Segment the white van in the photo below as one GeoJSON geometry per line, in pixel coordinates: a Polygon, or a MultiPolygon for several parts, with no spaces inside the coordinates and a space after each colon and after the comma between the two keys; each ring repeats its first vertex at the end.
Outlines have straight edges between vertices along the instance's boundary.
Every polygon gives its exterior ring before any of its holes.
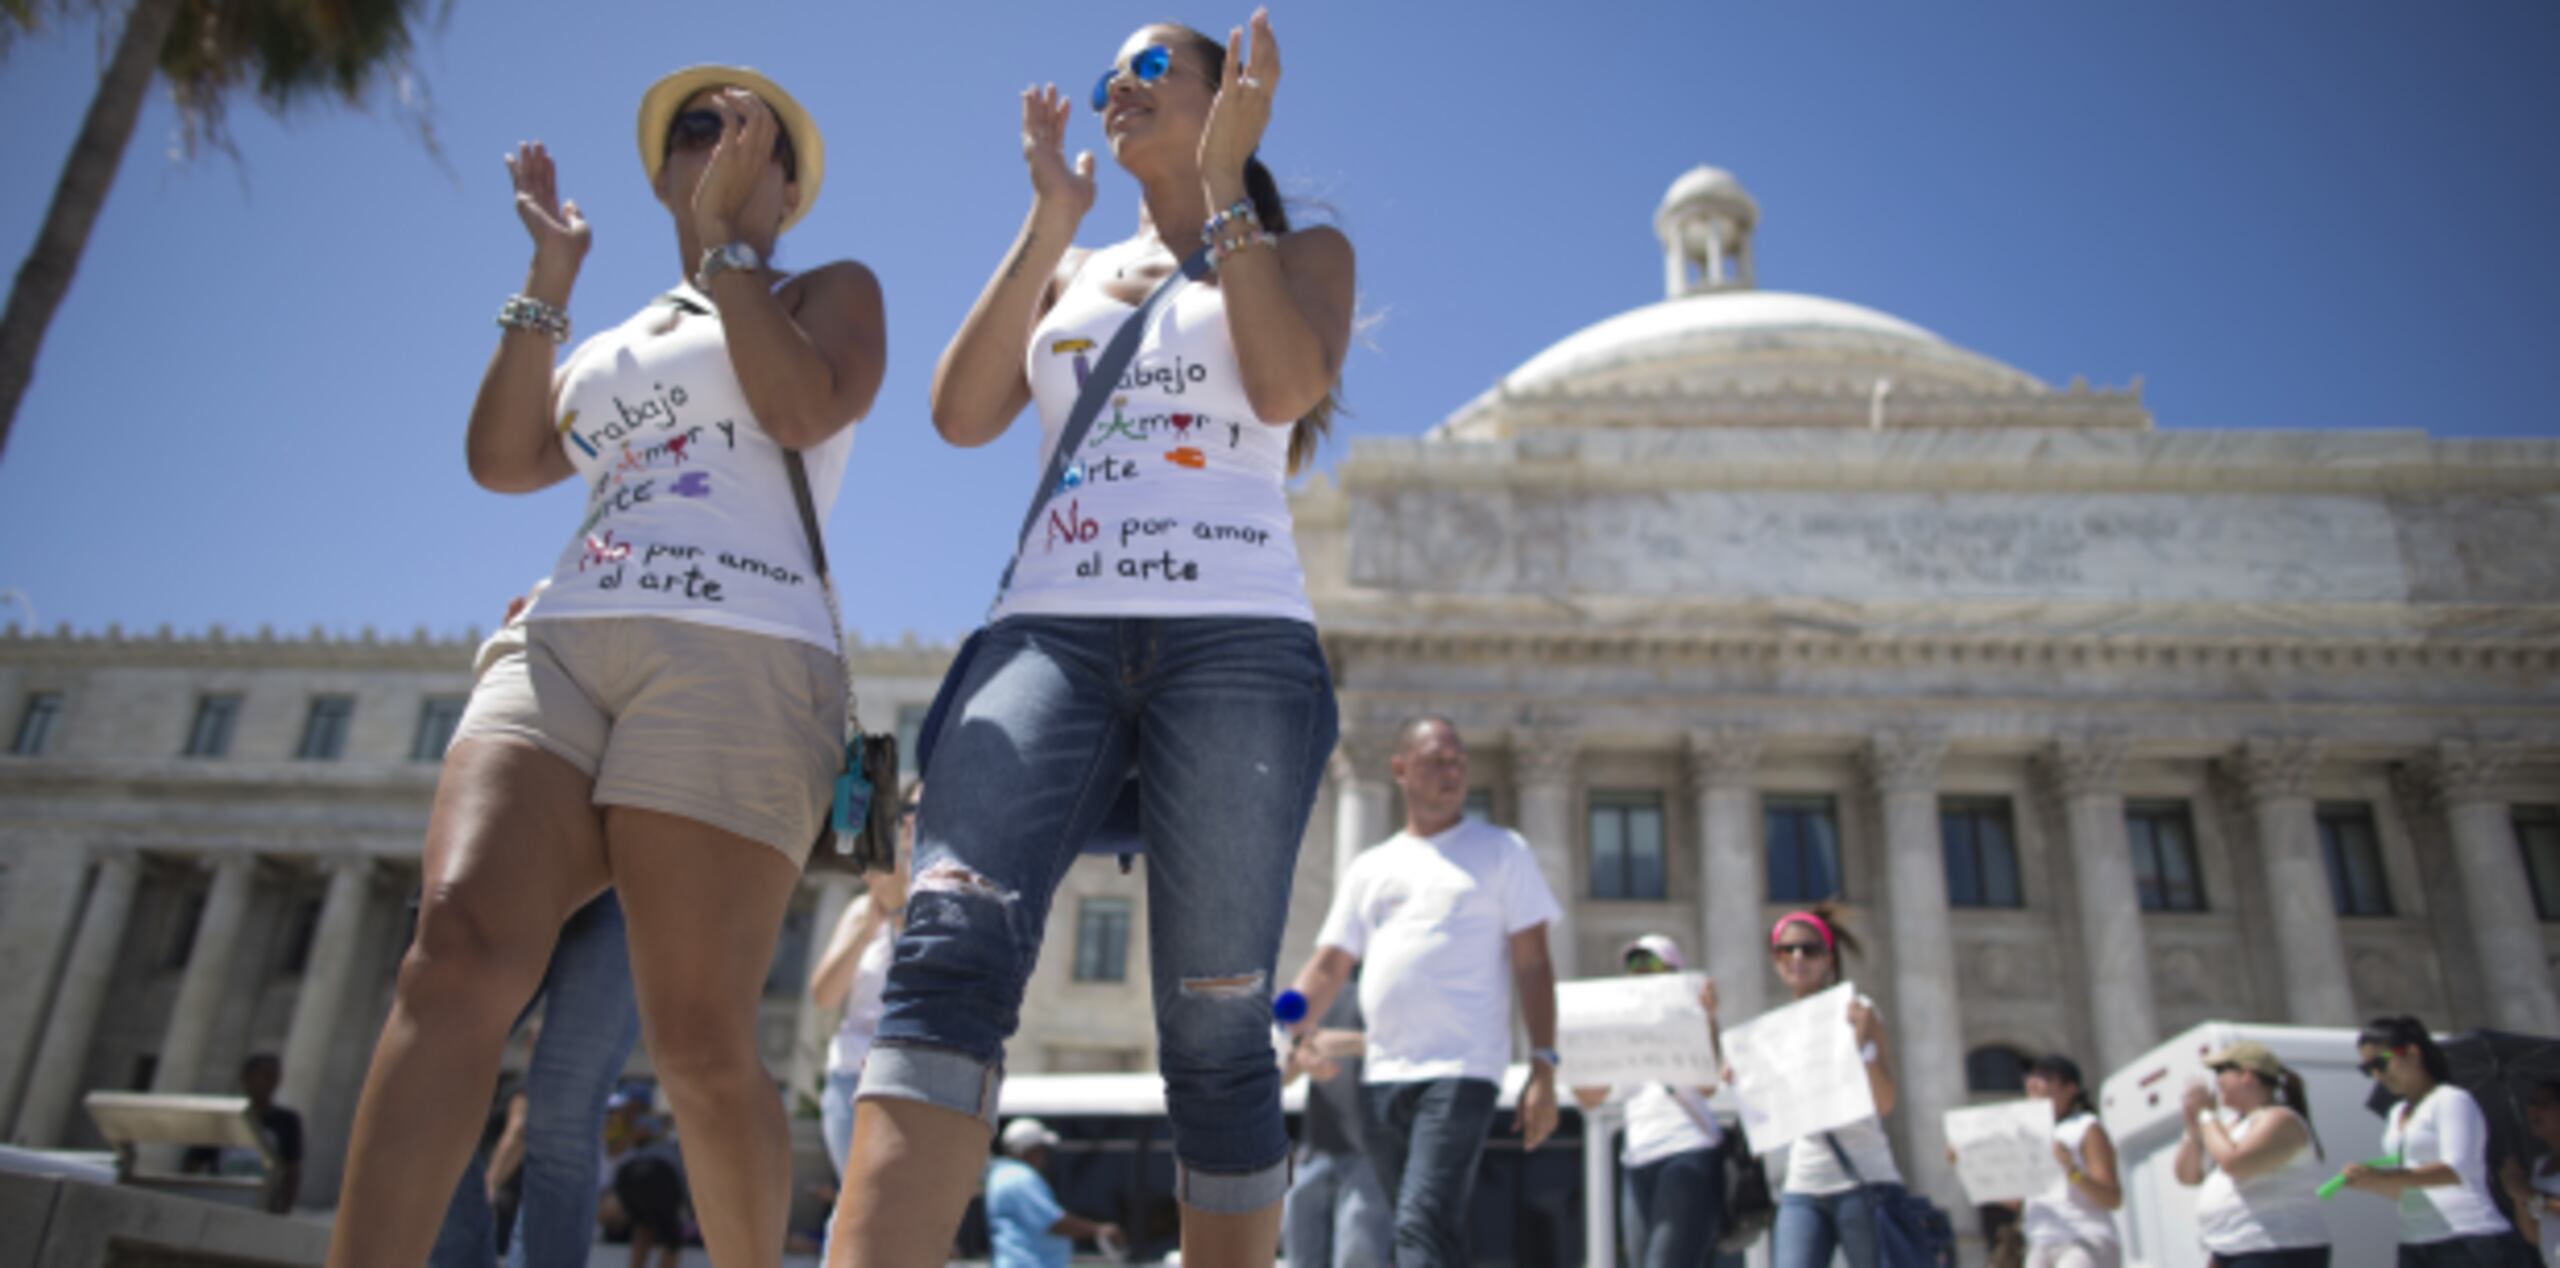
{"type": "MultiPolygon", "coordinates": [[[[2178,1184],[2172,1165],[2183,1132],[2182,1099],[2188,1084],[2212,1081],[2202,1058],[2231,1043],[2246,1040],[2262,1044],[2303,1078],[2313,1127],[2331,1172],[2380,1155],[2383,1120],[2366,1107],[2373,1085],[2356,1069],[2356,1029],[2209,1022],[2184,1032],[2104,1079],[2099,1111],[2119,1153],[2126,1197],[2118,1217],[2124,1268],[2204,1268],[2208,1258],[2197,1235],[2196,1190],[2178,1184]]],[[[2398,1228],[2396,1204],[2373,1195],[2348,1192],[2324,1204],[2333,1248],[2332,1268],[2388,1268],[2396,1262],[2398,1228]]]]}

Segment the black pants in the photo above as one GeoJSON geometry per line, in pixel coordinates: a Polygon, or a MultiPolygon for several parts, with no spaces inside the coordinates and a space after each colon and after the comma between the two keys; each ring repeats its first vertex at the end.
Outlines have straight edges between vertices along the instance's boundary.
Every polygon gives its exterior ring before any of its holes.
{"type": "Polygon", "coordinates": [[[2330,1268],[2331,1248],[2326,1246],[2228,1254],[2213,1255],[2214,1268],[2330,1268]]]}
{"type": "Polygon", "coordinates": [[[2517,1236],[2510,1233],[2455,1238],[2421,1245],[2402,1244],[2398,1249],[2398,1268],[2529,1268],[2539,1256],[2517,1236]]]}

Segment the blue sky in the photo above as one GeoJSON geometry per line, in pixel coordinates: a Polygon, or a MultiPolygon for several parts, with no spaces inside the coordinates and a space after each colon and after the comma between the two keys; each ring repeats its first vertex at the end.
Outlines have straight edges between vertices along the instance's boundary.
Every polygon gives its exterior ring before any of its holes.
{"type": "MultiPolygon", "coordinates": [[[[1366,2],[1278,4],[1286,72],[1264,153],[1290,192],[1329,203],[1359,249],[1363,304],[1381,320],[1348,362],[1341,436],[1416,434],[1573,329],[1661,296],[1650,212],[1673,177],[1702,161],[1732,169],[1763,204],[1759,282],[1879,307],[2053,382],[2143,383],[2162,428],[2394,428],[2458,437],[2560,435],[2550,374],[2560,343],[2560,6],[2533,0],[2295,0],[1465,4],[1366,2]]],[[[980,451],[945,447],[924,418],[930,363],[1017,227],[1028,198],[1016,147],[1017,90],[1036,79],[1085,88],[1129,29],[1163,15],[1222,31],[1249,10],[1120,3],[700,4],[458,1],[420,51],[446,167],[384,113],[234,114],[240,158],[171,162],[165,98],[146,114],[0,464],[0,588],[25,591],[44,624],[460,632],[492,623],[503,599],[546,569],[578,515],[575,490],[505,498],[473,487],[460,460],[464,414],[495,334],[489,320],[528,258],[498,156],[520,137],[547,140],[597,232],[571,311],[583,331],[614,323],[676,274],[672,227],[639,176],[631,122],[639,91],[664,69],[709,59],[758,65],[800,94],[828,132],[829,180],[816,211],[784,244],[786,264],[855,256],[879,271],[889,304],[891,364],[828,531],[863,636],[952,638],[980,618],[1034,467],[1033,422],[980,451]]],[[[10,181],[0,188],[0,243],[13,267],[30,238],[98,69],[95,32],[75,26],[20,45],[0,72],[10,181]]],[[[1107,161],[1088,243],[1126,235],[1135,197],[1107,161]]],[[[1080,111],[1071,145],[1102,149],[1095,120],[1080,111]]]]}

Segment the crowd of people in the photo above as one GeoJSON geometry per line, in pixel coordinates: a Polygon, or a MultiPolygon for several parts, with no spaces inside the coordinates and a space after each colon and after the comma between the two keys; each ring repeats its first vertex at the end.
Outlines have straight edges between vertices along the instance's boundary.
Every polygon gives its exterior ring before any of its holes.
{"type": "MultiPolygon", "coordinates": [[[[1047,85],[1020,98],[1029,209],[933,372],[930,417],[950,445],[980,447],[1036,412],[1046,464],[988,624],[963,648],[929,734],[933,799],[904,787],[893,859],[832,931],[809,990],[841,1013],[821,1094],[828,1156],[842,1178],[824,1240],[831,1268],[942,1264],[970,1201],[981,1192],[1000,1263],[1059,1264],[1072,1238],[1119,1245],[1118,1227],[1066,1211],[1040,1170],[1058,1136],[1033,1119],[997,1126],[1004,1054],[1063,870],[1131,798],[1148,887],[1155,1021],[1188,1265],[1270,1264],[1284,1236],[1299,1263],[1465,1264],[1467,1210],[1520,1017],[1531,1060],[1513,1121],[1527,1150],[1555,1131],[1561,1090],[1549,929],[1561,912],[1526,841],[1466,815],[1467,749],[1446,718],[1413,720],[1390,758],[1407,822],[1349,866],[1295,987],[1310,1007],[1273,1048],[1272,1009],[1297,852],[1336,733],[1335,697],[1294,545],[1284,484],[1325,438],[1354,315],[1355,257],[1341,231],[1295,224],[1258,152],[1282,73],[1267,14],[1221,39],[1170,23],[1141,26],[1113,52],[1088,101],[1141,206],[1132,232],[1098,248],[1074,242],[1097,197],[1093,155],[1065,153],[1075,99],[1047,85]],[[1295,1159],[1279,1093],[1295,1076],[1316,1082],[1295,1159]]],[[[884,370],[886,312],[875,276],[852,259],[779,270],[781,236],[812,213],[827,170],[818,124],[782,86],[745,67],[696,66],[653,83],[637,112],[641,168],[670,222],[677,284],[571,348],[568,309],[592,233],[547,147],[527,141],[506,159],[531,255],[469,414],[465,460],[478,484],[513,494],[580,479],[588,504],[549,575],[490,642],[433,800],[414,938],[358,1104],[329,1264],[583,1264],[600,1210],[629,1230],[635,1268],[696,1234],[722,1265],[777,1264],[792,1190],[785,1112],[755,1045],[761,981],[812,843],[858,794],[858,715],[821,528],[884,370]],[[528,1070],[486,1149],[468,1107],[490,1102],[506,1043],[540,1001],[528,1070]],[[642,1040],[681,1139],[646,1128],[613,1082],[642,1040]]],[[[2320,1168],[2298,1089],[2261,1049],[2221,1053],[2178,1163],[2205,1191],[2205,1241],[2226,1261],[2309,1262],[2298,1184],[2320,1168]]],[[[2406,1102],[2390,1128],[2398,1164],[2349,1167],[2352,1187],[2400,1199],[2412,1263],[2482,1263],[2507,1225],[2488,1202],[2477,1114],[2415,1024],[2367,1033],[2375,1076],[2406,1102]]],[[[1883,1123],[1897,1104],[1891,1040],[1873,1000],[1845,1005],[1876,1114],[1790,1150],[1773,1205],[1778,1268],[1900,1263],[1892,1231],[1911,1205],[1883,1123]]],[[[1699,1087],[1574,1087],[1578,1100],[1625,1108],[1625,1222],[1639,1263],[1698,1264],[1726,1239],[1722,1162],[1738,1145],[1699,1087]]],[[[2037,1268],[2112,1266],[2121,1177],[2075,1066],[2040,1062],[2029,1091],[2054,1100],[2064,1180],[2020,1214],[2037,1268]]],[[[1775,974],[1800,1001],[1838,983],[1857,942],[1835,911],[1791,912],[1770,933],[1775,974]]],[[[1652,935],[1625,948],[1630,973],[1680,970],[1678,943],[1652,935]]],[[[2541,1166],[2503,1178],[2518,1197],[2560,1191],[2541,1166]]],[[[1716,1044],[1714,984],[1699,993],[1716,1044]]]]}

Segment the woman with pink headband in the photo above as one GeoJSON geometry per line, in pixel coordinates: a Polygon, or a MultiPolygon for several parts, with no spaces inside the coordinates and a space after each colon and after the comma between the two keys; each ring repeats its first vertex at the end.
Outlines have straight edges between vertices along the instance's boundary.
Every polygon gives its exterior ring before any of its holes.
{"type": "MultiPolygon", "coordinates": [[[[1878,1219],[1887,1206],[1901,1199],[1903,1184],[1880,1119],[1895,1106],[1896,1087],[1885,1029],[1871,999],[1859,994],[1848,1004],[1843,1021],[1855,1030],[1878,1115],[1791,1145],[1772,1238],[1772,1268],[1828,1268],[1837,1249],[1851,1268],[1878,1268],[1878,1219]]],[[[1856,942],[1829,903],[1783,915],[1773,926],[1769,941],[1777,975],[1798,1002],[1842,981],[1841,955],[1858,951],[1856,942]]]]}

